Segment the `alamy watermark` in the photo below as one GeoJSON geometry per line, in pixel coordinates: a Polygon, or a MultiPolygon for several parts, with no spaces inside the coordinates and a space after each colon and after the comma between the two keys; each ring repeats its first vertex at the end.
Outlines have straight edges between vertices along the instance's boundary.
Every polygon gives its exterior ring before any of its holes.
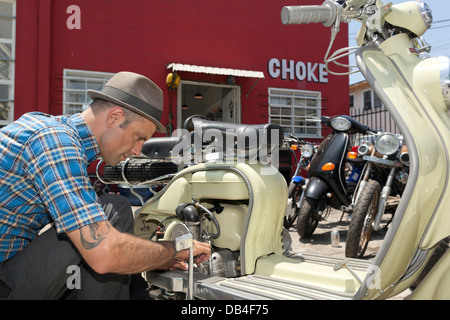
{"type": "Polygon", "coordinates": [[[69,265],[66,270],[66,273],[69,274],[68,279],[67,277],[66,284],[67,288],[71,290],[74,289],[81,289],[81,282],[80,267],[77,265],[69,265]]]}
{"type": "Polygon", "coordinates": [[[178,137],[180,140],[170,152],[175,163],[187,165],[213,161],[219,164],[232,164],[238,162],[244,162],[250,164],[254,164],[261,163],[267,165],[260,170],[262,175],[273,174],[278,171],[279,163],[279,150],[281,145],[280,138],[281,130],[266,130],[265,128],[249,130],[231,129],[226,129],[222,130],[214,128],[209,128],[203,131],[201,127],[191,132],[184,129],[177,129],[173,132],[172,137],[178,137]]]}
{"type": "Polygon", "coordinates": [[[75,5],[71,5],[67,7],[66,12],[66,13],[71,15],[66,19],[66,25],[69,30],[77,29],[81,29],[81,10],[79,6],[75,5]]]}

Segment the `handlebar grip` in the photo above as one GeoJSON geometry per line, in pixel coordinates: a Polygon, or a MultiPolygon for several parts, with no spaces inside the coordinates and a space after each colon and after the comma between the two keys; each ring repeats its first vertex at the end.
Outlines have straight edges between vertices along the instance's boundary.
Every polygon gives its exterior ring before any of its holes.
{"type": "Polygon", "coordinates": [[[282,23],[286,25],[291,24],[301,24],[318,23],[322,23],[326,27],[330,27],[334,22],[336,18],[336,6],[333,1],[327,0],[321,5],[299,6],[286,6],[282,8],[281,15],[281,19],[282,23]]]}

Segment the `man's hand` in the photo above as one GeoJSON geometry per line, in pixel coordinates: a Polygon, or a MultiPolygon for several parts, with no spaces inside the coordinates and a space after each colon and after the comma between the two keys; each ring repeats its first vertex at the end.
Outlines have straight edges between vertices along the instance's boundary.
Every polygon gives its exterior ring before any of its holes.
{"type": "MultiPolygon", "coordinates": [[[[91,268],[98,273],[108,273],[133,274],[150,270],[187,269],[187,264],[185,263],[189,258],[189,248],[175,253],[174,243],[170,241],[153,241],[139,238],[129,234],[121,233],[111,226],[109,221],[104,221],[96,222],[67,233],[67,234],[91,268]]],[[[211,251],[210,244],[193,240],[193,246],[194,262],[198,264],[208,259],[211,251]]]]}
{"type": "MultiPolygon", "coordinates": [[[[193,240],[193,247],[194,263],[199,264],[209,258],[211,253],[211,247],[209,243],[200,242],[196,240],[193,240]]],[[[187,270],[189,265],[185,262],[189,259],[189,248],[181,251],[177,252],[175,258],[165,266],[161,269],[176,270],[174,269],[187,270]]]]}

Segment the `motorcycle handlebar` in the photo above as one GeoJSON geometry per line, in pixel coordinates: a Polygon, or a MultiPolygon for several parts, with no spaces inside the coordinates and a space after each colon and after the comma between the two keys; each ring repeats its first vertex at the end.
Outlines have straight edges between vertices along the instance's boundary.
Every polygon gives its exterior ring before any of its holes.
{"type": "Polygon", "coordinates": [[[291,24],[301,24],[318,23],[322,23],[326,27],[332,26],[336,19],[337,11],[336,5],[332,0],[327,0],[321,5],[299,6],[286,6],[282,8],[281,15],[281,19],[282,23],[286,25],[291,24]]]}

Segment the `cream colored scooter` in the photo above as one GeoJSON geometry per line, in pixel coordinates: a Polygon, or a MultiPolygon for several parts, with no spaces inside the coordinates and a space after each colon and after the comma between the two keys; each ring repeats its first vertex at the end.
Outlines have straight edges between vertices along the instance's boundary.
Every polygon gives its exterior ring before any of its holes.
{"type": "MultiPolygon", "coordinates": [[[[449,60],[445,58],[422,58],[422,53],[428,49],[420,38],[432,23],[431,10],[421,1],[411,1],[396,5],[373,0],[351,0],[336,2],[328,0],[319,6],[296,6],[283,8],[281,16],[283,24],[320,23],[332,28],[332,39],[336,36],[341,22],[359,21],[363,24],[358,37],[358,48],[354,49],[358,66],[399,126],[408,146],[410,157],[410,174],[407,186],[385,239],[373,262],[289,252],[289,237],[283,229],[283,219],[287,196],[286,182],[270,163],[258,157],[251,158],[252,150],[260,150],[261,144],[268,151],[267,133],[276,132],[276,128],[249,128],[246,135],[243,124],[228,128],[227,124],[197,123],[201,141],[207,141],[214,150],[221,149],[218,157],[208,153],[202,163],[190,166],[178,173],[162,191],[145,203],[137,213],[134,233],[142,238],[174,240],[180,248],[190,247],[193,238],[211,243],[213,250],[211,259],[198,266],[190,265],[190,271],[145,272],[143,275],[149,285],[151,296],[163,299],[188,298],[205,299],[383,299],[391,297],[410,287],[425,266],[438,242],[450,234],[449,195],[450,162],[449,153],[449,60]],[[224,143],[228,136],[241,137],[246,136],[255,141],[253,148],[234,142],[230,144],[224,143]],[[246,155],[235,158],[222,156],[230,150],[246,150],[246,155]],[[260,140],[258,130],[266,134],[260,140]]],[[[408,298],[414,299],[450,299],[450,254],[448,251],[408,298]]],[[[325,59],[343,66],[338,60],[348,54],[343,49],[325,59]]],[[[187,138],[183,150],[191,149],[191,140],[187,138]]]]}

